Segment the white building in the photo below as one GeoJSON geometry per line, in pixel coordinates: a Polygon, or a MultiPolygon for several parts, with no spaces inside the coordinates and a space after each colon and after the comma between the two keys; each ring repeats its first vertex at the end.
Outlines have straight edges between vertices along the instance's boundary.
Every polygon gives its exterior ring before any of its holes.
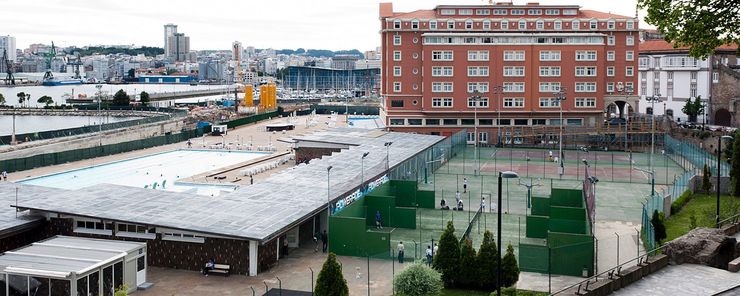
{"type": "Polygon", "coordinates": [[[164,25],[164,46],[165,56],[167,57],[171,56],[170,49],[169,37],[175,36],[173,35],[177,33],[177,25],[171,24],[172,23],[164,25]]]}
{"type": "Polygon", "coordinates": [[[8,59],[13,62],[16,61],[17,57],[16,46],[16,41],[15,37],[9,36],[0,36],[0,58],[3,58],[2,55],[3,50],[7,51],[8,59]]]}

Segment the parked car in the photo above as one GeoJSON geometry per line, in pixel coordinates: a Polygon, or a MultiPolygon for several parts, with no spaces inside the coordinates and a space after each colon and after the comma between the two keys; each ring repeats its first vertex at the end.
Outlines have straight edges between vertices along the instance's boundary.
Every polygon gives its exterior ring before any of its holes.
{"type": "Polygon", "coordinates": [[[694,123],[690,122],[683,122],[678,125],[682,128],[692,129],[696,129],[697,127],[698,126],[694,123]]]}
{"type": "Polygon", "coordinates": [[[610,119],[605,121],[604,124],[605,125],[614,126],[621,125],[625,125],[627,122],[628,121],[624,118],[612,118],[610,119]]]}

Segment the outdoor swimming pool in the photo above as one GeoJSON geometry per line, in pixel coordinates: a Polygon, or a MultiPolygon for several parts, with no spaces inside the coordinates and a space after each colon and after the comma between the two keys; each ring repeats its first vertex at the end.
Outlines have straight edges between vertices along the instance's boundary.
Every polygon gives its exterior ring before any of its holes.
{"type": "Polygon", "coordinates": [[[207,180],[203,176],[195,180],[194,176],[241,163],[267,155],[267,152],[254,152],[211,150],[176,150],[167,152],[113,162],[42,176],[25,179],[17,183],[72,190],[102,184],[113,184],[127,186],[179,192],[190,192],[203,195],[216,196],[222,191],[234,191],[238,186],[226,182],[222,184],[212,178],[207,180]]]}
{"type": "Polygon", "coordinates": [[[374,129],[383,128],[385,127],[382,120],[379,116],[366,116],[364,117],[349,117],[348,122],[349,120],[349,126],[355,128],[374,129]]]}

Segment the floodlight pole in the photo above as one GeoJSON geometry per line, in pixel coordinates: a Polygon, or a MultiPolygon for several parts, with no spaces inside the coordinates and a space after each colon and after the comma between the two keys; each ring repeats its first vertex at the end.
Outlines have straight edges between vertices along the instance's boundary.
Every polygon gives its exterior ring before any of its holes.
{"type": "Polygon", "coordinates": [[[478,136],[477,127],[478,123],[477,118],[477,109],[479,102],[481,98],[481,93],[476,89],[472,94],[472,95],[469,99],[473,101],[474,107],[474,159],[476,159],[476,168],[474,171],[474,176],[477,176],[480,170],[480,165],[478,157],[477,158],[478,152],[478,136]]]}
{"type": "Polygon", "coordinates": [[[390,175],[389,158],[389,152],[390,146],[394,143],[389,141],[390,142],[385,142],[384,145],[385,146],[387,151],[386,162],[386,170],[389,177],[390,179],[390,175]]]}
{"type": "Polygon", "coordinates": [[[653,167],[654,145],[655,141],[655,111],[654,106],[656,102],[661,102],[661,96],[658,92],[658,94],[656,94],[652,97],[646,97],[646,100],[651,103],[651,108],[652,112],[651,113],[651,151],[649,160],[650,164],[649,166],[651,170],[654,170],[653,167]]]}
{"type": "MultiPolygon", "coordinates": [[[[327,234],[328,236],[329,228],[329,221],[331,213],[330,206],[331,206],[330,187],[330,172],[333,167],[328,165],[327,170],[327,223],[326,228],[327,234]]],[[[327,249],[329,249],[329,244],[327,240],[326,245],[327,243],[327,249]]]]}
{"type": "Polygon", "coordinates": [[[560,119],[559,144],[559,175],[561,180],[564,173],[564,164],[562,147],[563,143],[563,117],[562,102],[566,100],[565,90],[567,90],[563,87],[557,92],[553,93],[554,99],[558,101],[560,115],[560,119]]]}
{"type": "Polygon", "coordinates": [[[508,171],[506,172],[499,172],[498,179],[497,193],[498,193],[497,199],[498,203],[497,208],[497,242],[498,246],[497,277],[496,281],[497,283],[496,287],[497,289],[497,296],[501,296],[501,279],[502,269],[501,262],[502,258],[501,254],[502,250],[502,236],[501,232],[502,216],[502,178],[518,178],[518,175],[514,172],[508,171]]]}

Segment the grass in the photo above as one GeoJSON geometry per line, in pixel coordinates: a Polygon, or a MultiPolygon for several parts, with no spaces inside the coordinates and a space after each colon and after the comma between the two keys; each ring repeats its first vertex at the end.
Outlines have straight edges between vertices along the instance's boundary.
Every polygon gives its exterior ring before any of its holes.
{"type": "MultiPolygon", "coordinates": [[[[495,291],[490,293],[488,292],[473,290],[444,289],[439,295],[442,296],[484,296],[495,295],[495,291]]],[[[545,292],[532,291],[526,290],[517,290],[517,296],[545,296],[549,294],[545,292]]]]}
{"type": "MultiPolygon", "coordinates": [[[[716,205],[716,195],[698,194],[694,194],[693,198],[682,208],[678,214],[673,215],[666,220],[666,231],[667,237],[665,241],[670,241],[687,233],[691,230],[691,216],[693,215],[696,219],[696,227],[715,227],[716,205]]],[[[721,197],[721,218],[723,219],[740,212],[740,198],[725,195],[721,197]]]]}

